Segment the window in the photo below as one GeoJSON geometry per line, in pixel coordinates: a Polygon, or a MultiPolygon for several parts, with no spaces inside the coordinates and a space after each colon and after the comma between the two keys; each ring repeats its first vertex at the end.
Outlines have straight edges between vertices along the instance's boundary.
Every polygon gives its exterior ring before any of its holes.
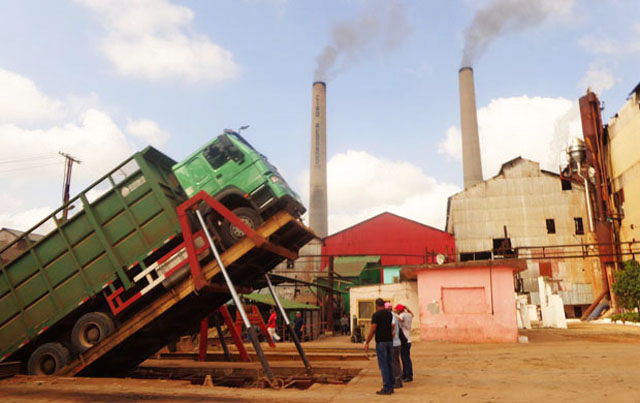
{"type": "Polygon", "coordinates": [[[576,217],[575,219],[574,217],[575,229],[575,234],[578,235],[584,235],[584,232],[583,221],[581,217],[576,217]]]}
{"type": "Polygon", "coordinates": [[[295,268],[295,261],[292,259],[287,259],[286,263],[286,267],[287,269],[291,269],[295,268]]]}
{"type": "Polygon", "coordinates": [[[205,159],[209,162],[214,169],[220,168],[229,158],[227,154],[217,144],[213,144],[204,150],[204,155],[205,159]]]}
{"type": "Polygon", "coordinates": [[[460,261],[464,262],[465,261],[487,260],[491,260],[492,255],[491,251],[483,251],[481,252],[477,252],[461,253],[460,256],[460,261]]]}
{"type": "Polygon", "coordinates": [[[580,318],[582,315],[582,307],[580,306],[574,306],[574,317],[576,318],[580,318]]]}
{"type": "Polygon", "coordinates": [[[493,238],[493,250],[494,256],[515,256],[515,252],[512,248],[510,238],[493,238]]]}
{"type": "Polygon", "coordinates": [[[546,219],[546,223],[547,233],[550,234],[555,234],[556,232],[555,223],[554,219],[546,219]]]}
{"type": "Polygon", "coordinates": [[[375,302],[373,301],[359,301],[358,304],[358,318],[361,319],[371,319],[372,316],[375,311],[375,302]]]}
{"type": "Polygon", "coordinates": [[[572,190],[572,184],[569,180],[561,179],[561,183],[562,189],[563,191],[572,190]]]}

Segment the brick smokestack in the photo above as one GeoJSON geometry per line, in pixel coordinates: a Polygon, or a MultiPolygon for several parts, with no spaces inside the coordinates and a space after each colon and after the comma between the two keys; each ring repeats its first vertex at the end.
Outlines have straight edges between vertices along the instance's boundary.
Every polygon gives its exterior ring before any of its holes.
{"type": "Polygon", "coordinates": [[[483,181],[477,119],[473,71],[471,67],[463,67],[459,71],[460,108],[463,162],[464,188],[466,189],[478,183],[483,181]]]}
{"type": "Polygon", "coordinates": [[[312,113],[311,136],[310,189],[309,225],[319,236],[325,238],[328,234],[327,180],[326,151],[326,83],[319,81],[313,83],[312,92],[312,113]]]}

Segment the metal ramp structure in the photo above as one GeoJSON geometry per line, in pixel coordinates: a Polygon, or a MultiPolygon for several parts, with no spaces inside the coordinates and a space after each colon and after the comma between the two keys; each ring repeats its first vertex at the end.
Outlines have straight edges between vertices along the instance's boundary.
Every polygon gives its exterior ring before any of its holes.
{"type": "MultiPolygon", "coordinates": [[[[65,366],[57,375],[68,376],[123,376],[161,348],[185,333],[198,333],[202,319],[210,315],[226,303],[235,292],[235,287],[250,287],[259,279],[269,281],[267,274],[285,259],[295,259],[300,248],[317,236],[308,228],[288,213],[282,211],[269,218],[256,231],[249,228],[222,204],[204,192],[200,192],[177,208],[184,238],[182,250],[186,249],[190,275],[184,278],[168,290],[157,290],[153,300],[120,323],[115,332],[65,366]],[[203,223],[197,207],[205,202],[246,234],[244,238],[215,258],[205,250],[209,248],[217,255],[213,241],[204,246],[196,244],[194,234],[199,234],[203,229],[198,220],[203,223]]],[[[305,366],[310,369],[306,361],[305,366]]]]}

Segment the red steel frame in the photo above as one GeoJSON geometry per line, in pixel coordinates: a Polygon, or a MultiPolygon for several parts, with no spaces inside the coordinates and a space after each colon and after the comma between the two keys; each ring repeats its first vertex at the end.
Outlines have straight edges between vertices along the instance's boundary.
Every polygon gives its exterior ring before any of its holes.
{"type": "MultiPolygon", "coordinates": [[[[265,323],[256,305],[249,305],[246,310],[249,321],[254,325],[258,326],[268,343],[270,347],[275,348],[276,346],[274,342],[269,333],[265,323]]],[[[243,322],[241,317],[237,312],[236,315],[235,326],[241,334],[243,322]]]]}
{"type": "MultiPolygon", "coordinates": [[[[136,293],[128,299],[124,301],[121,299],[120,294],[125,291],[123,287],[119,287],[107,296],[105,292],[105,298],[114,317],[140,298],[143,294],[139,292],[136,293]]],[[[184,239],[182,242],[169,252],[156,261],[155,263],[159,265],[164,263],[171,258],[185,247],[184,239]]],[[[178,270],[190,262],[189,259],[185,259],[169,271],[164,274],[165,278],[169,277],[178,270]]],[[[196,261],[198,255],[208,249],[208,246],[205,241],[205,245],[197,249],[194,248],[196,256],[196,261]]],[[[193,238],[204,238],[204,233],[201,229],[193,235],[193,238]]]]}
{"type": "MultiPolygon", "coordinates": [[[[235,345],[237,347],[242,361],[246,362],[250,361],[248,354],[242,340],[242,320],[239,314],[236,312],[236,320],[234,321],[226,305],[222,305],[218,310],[221,314],[225,324],[229,330],[235,345]]],[[[258,309],[254,304],[247,307],[248,317],[251,323],[258,326],[265,337],[270,347],[275,348],[276,346],[273,340],[269,334],[265,323],[258,309]]],[[[208,335],[208,316],[201,320],[200,327],[200,336],[199,353],[198,357],[199,361],[205,361],[208,335]]]]}
{"type": "Polygon", "coordinates": [[[194,237],[189,222],[187,212],[196,207],[202,202],[207,204],[240,230],[259,247],[293,260],[297,259],[297,254],[283,247],[271,243],[265,238],[244,223],[232,212],[220,202],[202,190],[188,200],[177,207],[177,212],[180,224],[182,229],[184,242],[187,249],[190,268],[194,286],[198,291],[206,285],[197,256],[195,245],[193,241],[194,237]]]}
{"type": "Polygon", "coordinates": [[[242,340],[241,334],[236,327],[228,309],[226,305],[223,305],[218,309],[222,316],[225,324],[229,330],[234,342],[238,349],[239,354],[242,361],[247,362],[251,361],[245,348],[242,340]]]}

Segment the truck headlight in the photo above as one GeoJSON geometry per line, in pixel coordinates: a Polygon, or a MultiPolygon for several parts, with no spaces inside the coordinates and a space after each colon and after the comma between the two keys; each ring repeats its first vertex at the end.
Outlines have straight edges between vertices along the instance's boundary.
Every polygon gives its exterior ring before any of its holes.
{"type": "Polygon", "coordinates": [[[279,184],[283,184],[283,180],[278,176],[274,175],[270,177],[271,182],[274,183],[279,184]]]}

